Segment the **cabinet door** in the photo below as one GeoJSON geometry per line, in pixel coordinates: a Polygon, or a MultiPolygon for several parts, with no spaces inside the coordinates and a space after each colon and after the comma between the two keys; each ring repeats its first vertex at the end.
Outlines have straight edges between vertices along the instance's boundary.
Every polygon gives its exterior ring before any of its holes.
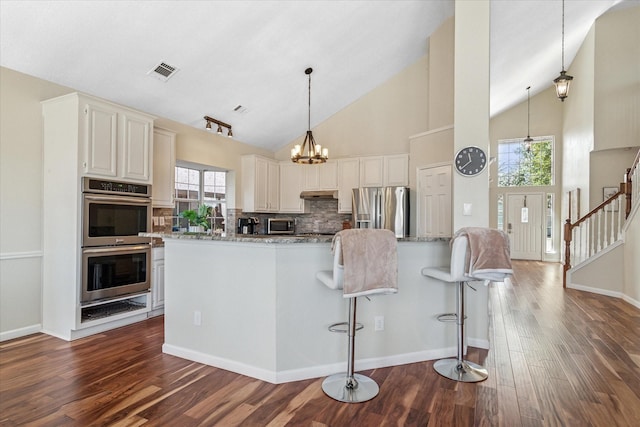
{"type": "Polygon", "coordinates": [[[383,173],[384,167],[384,156],[374,156],[370,157],[366,157],[360,158],[360,187],[380,187],[384,185],[384,177],[383,173]]]}
{"type": "Polygon", "coordinates": [[[152,155],[151,144],[151,134],[152,122],[145,117],[135,115],[129,112],[120,114],[121,133],[120,134],[122,151],[121,158],[122,169],[121,174],[122,178],[146,182],[150,182],[152,177],[151,172],[152,155]]]}
{"type": "Polygon", "coordinates": [[[280,207],[279,211],[285,213],[304,213],[304,200],[300,199],[300,194],[303,188],[303,177],[306,165],[300,165],[289,162],[284,163],[280,163],[280,207]]]}
{"type": "Polygon", "coordinates": [[[255,192],[254,197],[255,201],[254,208],[255,212],[266,212],[268,209],[268,198],[267,194],[269,185],[269,181],[268,177],[269,173],[268,168],[268,163],[266,159],[256,158],[255,161],[255,192]]]}
{"type": "Polygon", "coordinates": [[[174,208],[175,157],[175,134],[171,132],[160,129],[155,129],[153,141],[153,171],[152,194],[152,201],[153,207],[161,207],[174,208]]]}
{"type": "Polygon", "coordinates": [[[151,291],[152,295],[152,308],[155,309],[160,308],[164,306],[164,287],[165,267],[165,263],[164,259],[153,261],[153,271],[151,291]]]}
{"type": "Polygon", "coordinates": [[[318,179],[319,183],[319,188],[322,190],[334,190],[338,188],[337,181],[337,163],[334,161],[329,161],[325,163],[318,165],[319,177],[318,179]]]}
{"type": "Polygon", "coordinates": [[[118,115],[117,111],[109,107],[97,104],[87,104],[85,108],[86,129],[85,148],[85,157],[83,163],[83,170],[84,174],[111,177],[117,177],[117,150],[118,136],[117,131],[118,123],[118,115]]]}
{"type": "Polygon", "coordinates": [[[338,159],[337,164],[338,190],[338,212],[343,213],[352,213],[352,188],[359,188],[359,159],[355,158],[356,159],[338,159]]]}
{"type": "Polygon", "coordinates": [[[279,164],[275,162],[269,161],[267,167],[267,212],[277,212],[279,209],[279,190],[280,186],[279,173],[279,164]]]}
{"type": "Polygon", "coordinates": [[[320,189],[320,176],[319,171],[320,165],[298,165],[303,168],[304,174],[303,172],[304,184],[304,190],[312,191],[320,189]]]}
{"type": "Polygon", "coordinates": [[[402,154],[400,155],[384,156],[384,186],[408,186],[409,184],[408,168],[409,162],[408,154],[402,154]]]}

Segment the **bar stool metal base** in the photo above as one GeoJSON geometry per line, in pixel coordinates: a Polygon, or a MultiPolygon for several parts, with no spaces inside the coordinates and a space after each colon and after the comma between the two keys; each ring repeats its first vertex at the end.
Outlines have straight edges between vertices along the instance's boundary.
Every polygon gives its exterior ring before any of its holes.
{"type": "Polygon", "coordinates": [[[322,382],[322,388],[326,395],[338,401],[348,403],[361,403],[372,399],[378,395],[379,391],[379,387],[374,380],[366,376],[359,374],[353,374],[353,379],[350,380],[347,373],[340,373],[329,376],[322,382]]]}
{"type": "Polygon", "coordinates": [[[437,373],[449,379],[461,382],[479,382],[488,379],[488,373],[486,369],[479,365],[469,361],[454,359],[443,359],[435,362],[433,366],[437,373]]]}

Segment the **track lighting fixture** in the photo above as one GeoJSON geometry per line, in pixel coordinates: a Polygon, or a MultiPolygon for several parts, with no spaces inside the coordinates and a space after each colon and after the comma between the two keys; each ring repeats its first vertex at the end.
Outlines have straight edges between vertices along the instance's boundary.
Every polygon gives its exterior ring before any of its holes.
{"type": "Polygon", "coordinates": [[[556,88],[557,96],[564,103],[564,99],[568,97],[570,83],[574,76],[567,75],[564,67],[564,6],[564,0],[562,0],[562,70],[557,78],[553,80],[554,84],[556,88]]]}
{"type": "Polygon", "coordinates": [[[222,135],[223,131],[222,127],[224,127],[228,129],[227,136],[231,138],[233,137],[232,128],[232,126],[228,124],[208,116],[204,116],[204,118],[206,122],[205,129],[208,131],[212,131],[212,123],[218,124],[216,133],[222,135]]]}
{"type": "Polygon", "coordinates": [[[327,161],[328,157],[328,149],[316,144],[310,127],[311,83],[311,78],[312,68],[307,68],[304,73],[308,75],[308,104],[309,108],[308,113],[308,129],[302,145],[296,145],[291,150],[291,159],[294,163],[311,164],[323,163],[327,161]]]}

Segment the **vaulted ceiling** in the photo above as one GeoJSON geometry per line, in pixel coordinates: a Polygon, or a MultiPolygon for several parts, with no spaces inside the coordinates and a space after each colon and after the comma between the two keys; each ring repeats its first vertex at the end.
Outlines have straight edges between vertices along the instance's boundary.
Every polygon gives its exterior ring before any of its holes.
{"type": "MultiPolygon", "coordinates": [[[[429,35],[454,13],[454,0],[386,1],[22,1],[0,0],[0,65],[194,127],[204,127],[204,114],[231,124],[235,139],[274,151],[305,133],[307,120],[307,67],[313,67],[311,121],[313,126],[341,110],[426,54],[429,35]],[[162,62],[178,69],[166,82],[153,77],[149,72],[162,62]]],[[[491,0],[491,112],[492,116],[526,99],[526,86],[532,86],[532,95],[548,88],[561,69],[561,33],[562,1],[491,0]]],[[[565,7],[565,61],[567,69],[595,19],[617,4],[640,4],[640,0],[567,0],[565,7]]]]}

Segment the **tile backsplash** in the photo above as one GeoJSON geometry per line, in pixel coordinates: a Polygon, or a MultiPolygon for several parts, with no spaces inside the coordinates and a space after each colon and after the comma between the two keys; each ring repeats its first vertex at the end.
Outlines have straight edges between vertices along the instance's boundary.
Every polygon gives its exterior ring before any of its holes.
{"type": "Polygon", "coordinates": [[[343,229],[343,222],[351,220],[352,215],[348,214],[338,213],[338,200],[334,199],[320,199],[316,200],[309,200],[309,212],[304,214],[273,214],[253,213],[235,212],[236,218],[241,217],[255,217],[259,219],[260,225],[258,230],[258,234],[266,234],[266,220],[269,218],[294,218],[296,222],[296,233],[334,233],[343,229]]]}
{"type": "MultiPolygon", "coordinates": [[[[317,200],[309,200],[309,212],[304,214],[280,214],[272,213],[268,214],[260,213],[244,213],[239,209],[227,209],[227,224],[229,225],[226,230],[227,235],[232,236],[236,234],[237,218],[242,217],[255,217],[259,219],[260,225],[258,229],[258,234],[266,234],[266,220],[273,217],[280,218],[294,218],[296,222],[296,233],[334,233],[343,229],[343,222],[347,221],[351,221],[352,214],[346,214],[338,213],[338,201],[335,199],[319,199],[317,200]]],[[[172,233],[173,209],[169,208],[153,208],[153,217],[158,219],[157,224],[154,223],[152,228],[153,232],[164,233],[172,233]],[[164,226],[160,224],[160,218],[164,218],[164,226]]]]}

